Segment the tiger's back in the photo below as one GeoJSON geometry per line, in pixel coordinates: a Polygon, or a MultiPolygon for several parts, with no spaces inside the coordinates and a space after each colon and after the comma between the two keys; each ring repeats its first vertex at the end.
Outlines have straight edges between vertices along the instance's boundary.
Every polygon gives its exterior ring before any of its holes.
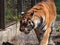
{"type": "MultiPolygon", "coordinates": [[[[30,13],[34,11],[35,12],[34,15],[36,18],[36,15],[40,17],[41,15],[43,18],[44,20],[45,18],[46,24],[50,25],[49,24],[54,20],[52,19],[56,18],[56,8],[54,2],[46,2],[42,1],[42,2],[36,5],[31,9],[28,11],[30,13]],[[47,19],[48,19],[48,20],[47,21],[47,19]]],[[[28,15],[29,15],[29,14],[28,13],[28,15]]]]}

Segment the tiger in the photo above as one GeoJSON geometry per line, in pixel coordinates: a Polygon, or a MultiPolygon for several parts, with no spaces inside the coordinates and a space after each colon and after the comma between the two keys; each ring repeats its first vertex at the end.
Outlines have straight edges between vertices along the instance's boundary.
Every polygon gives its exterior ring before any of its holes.
{"type": "Polygon", "coordinates": [[[50,36],[52,31],[54,30],[54,26],[57,13],[56,15],[56,7],[54,1],[55,0],[41,0],[41,2],[35,5],[29,10],[25,13],[24,11],[20,16],[20,28],[19,29],[20,31],[26,33],[24,34],[29,34],[31,30],[34,30],[38,39],[38,40],[40,44],[38,45],[48,45],[49,39],[50,36]]]}

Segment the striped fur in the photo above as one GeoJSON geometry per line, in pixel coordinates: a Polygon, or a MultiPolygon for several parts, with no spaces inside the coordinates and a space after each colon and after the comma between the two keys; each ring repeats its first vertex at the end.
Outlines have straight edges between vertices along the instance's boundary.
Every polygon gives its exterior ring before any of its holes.
{"type": "Polygon", "coordinates": [[[25,29],[28,30],[26,27],[30,28],[27,25],[29,24],[29,25],[32,25],[33,28],[30,27],[31,29],[30,30],[34,29],[38,39],[40,43],[40,45],[47,45],[48,44],[48,39],[49,39],[49,37],[52,30],[51,30],[52,23],[53,23],[56,17],[56,8],[53,0],[42,0],[41,2],[33,7],[27,13],[22,16],[22,15],[20,21],[22,21],[25,20],[27,22],[25,23],[26,25],[25,26],[24,25],[22,26],[22,23],[20,22],[20,29],[22,29],[24,33],[25,29]],[[41,40],[39,39],[40,37],[43,34],[42,39],[41,40]],[[30,24],[28,23],[30,21],[30,24]],[[33,27],[33,24],[34,24],[34,27],[33,27]],[[42,31],[43,33],[40,33],[42,31]],[[27,20],[29,20],[28,22],[27,20]],[[32,23],[32,22],[34,22],[32,23]],[[27,23],[27,24],[26,24],[27,23]],[[23,28],[22,28],[23,27],[23,28]],[[23,29],[24,29],[24,30],[23,29]],[[41,34],[41,35],[40,35],[41,34]]]}

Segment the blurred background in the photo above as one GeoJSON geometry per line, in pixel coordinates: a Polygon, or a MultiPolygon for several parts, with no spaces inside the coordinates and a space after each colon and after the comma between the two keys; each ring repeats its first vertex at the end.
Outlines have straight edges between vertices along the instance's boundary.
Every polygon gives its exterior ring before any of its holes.
{"type": "MultiPolygon", "coordinates": [[[[0,43],[2,43],[3,41],[10,41],[11,42],[12,41],[15,45],[24,45],[25,43],[29,42],[28,44],[25,44],[28,45],[29,43],[34,43],[35,44],[36,43],[38,45],[38,40],[37,39],[34,31],[31,31],[31,33],[27,35],[25,35],[24,33],[22,33],[19,31],[19,16],[21,14],[21,12],[27,12],[30,8],[32,8],[35,4],[38,4],[40,2],[40,0],[0,0],[0,43]],[[1,41],[1,40],[3,40],[1,41]],[[24,42],[26,42],[24,43],[24,42]]],[[[55,27],[57,27],[55,28],[56,31],[55,32],[53,32],[54,39],[57,39],[57,40],[54,40],[59,43],[59,45],[60,45],[60,35],[59,34],[60,34],[60,0],[54,0],[55,1],[56,9],[58,10],[56,12],[57,12],[57,18],[56,18],[55,27]],[[56,38],[55,36],[57,36],[56,38]],[[59,39],[57,39],[58,37],[59,39]],[[55,34],[56,34],[56,35],[55,34]],[[57,41],[58,40],[58,41],[57,41]]],[[[58,45],[57,43],[56,43],[58,45]]],[[[1,44],[0,44],[1,45],[1,44]]],[[[32,44],[31,44],[32,45],[32,44]]]]}
{"type": "MultiPolygon", "coordinates": [[[[17,21],[21,12],[26,12],[36,4],[40,2],[40,0],[1,0],[0,3],[1,1],[0,6],[0,14],[1,12],[0,19],[0,28],[4,28],[12,24],[11,23],[12,21],[14,24],[14,21],[17,21]]],[[[58,15],[56,20],[59,21],[60,21],[60,0],[55,0],[55,2],[57,9],[57,15],[58,15]]]]}

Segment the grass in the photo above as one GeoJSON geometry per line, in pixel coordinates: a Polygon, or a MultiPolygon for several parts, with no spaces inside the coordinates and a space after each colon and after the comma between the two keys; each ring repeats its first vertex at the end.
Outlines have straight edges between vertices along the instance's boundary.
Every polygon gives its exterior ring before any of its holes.
{"type": "Polygon", "coordinates": [[[56,30],[60,30],[60,25],[56,27],[56,30]]]}
{"type": "MultiPolygon", "coordinates": [[[[56,20],[56,21],[60,21],[60,15],[57,15],[56,20]]],[[[56,28],[56,30],[60,30],[60,26],[59,24],[56,28]]]]}

